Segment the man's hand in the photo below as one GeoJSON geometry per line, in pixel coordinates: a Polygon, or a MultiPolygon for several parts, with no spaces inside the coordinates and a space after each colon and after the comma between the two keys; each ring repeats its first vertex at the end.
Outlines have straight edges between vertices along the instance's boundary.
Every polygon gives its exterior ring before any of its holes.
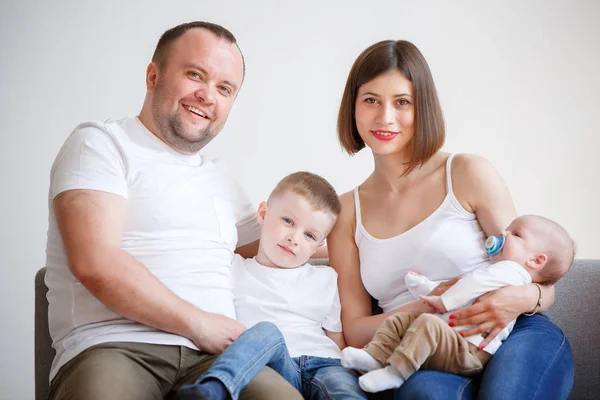
{"type": "Polygon", "coordinates": [[[453,326],[476,325],[474,328],[462,331],[461,334],[465,337],[478,334],[484,334],[485,340],[481,343],[480,348],[484,348],[507,326],[509,322],[517,318],[523,311],[523,305],[527,303],[529,299],[523,289],[523,286],[507,286],[495,291],[487,293],[481,296],[470,306],[464,309],[457,311],[450,316],[452,320],[453,326]]]}
{"type": "Polygon", "coordinates": [[[237,321],[222,315],[213,313],[203,313],[202,318],[196,322],[188,336],[202,351],[212,354],[217,354],[221,353],[239,337],[246,329],[244,325],[237,321]]]}

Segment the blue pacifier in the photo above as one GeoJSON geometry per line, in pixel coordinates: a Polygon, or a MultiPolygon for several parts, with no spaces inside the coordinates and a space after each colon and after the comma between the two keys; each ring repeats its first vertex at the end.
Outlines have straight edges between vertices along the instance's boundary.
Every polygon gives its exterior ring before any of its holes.
{"type": "Polygon", "coordinates": [[[505,237],[503,236],[489,236],[485,242],[485,249],[488,256],[492,256],[497,254],[501,251],[504,246],[505,242],[505,237]]]}

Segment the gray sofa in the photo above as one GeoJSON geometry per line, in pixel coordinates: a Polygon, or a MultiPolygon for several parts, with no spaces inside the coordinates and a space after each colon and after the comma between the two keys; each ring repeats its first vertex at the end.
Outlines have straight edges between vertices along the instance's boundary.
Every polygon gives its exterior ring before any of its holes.
{"type": "MultiPolygon", "coordinates": [[[[571,344],[575,363],[575,382],[570,398],[576,400],[600,399],[600,346],[598,342],[600,338],[600,260],[576,260],[572,269],[557,285],[555,304],[547,314],[564,332],[571,344]]],[[[46,399],[48,395],[48,378],[50,366],[54,355],[49,335],[47,313],[48,305],[46,297],[47,289],[44,283],[45,267],[36,273],[35,282],[35,390],[36,400],[46,399]]]]}

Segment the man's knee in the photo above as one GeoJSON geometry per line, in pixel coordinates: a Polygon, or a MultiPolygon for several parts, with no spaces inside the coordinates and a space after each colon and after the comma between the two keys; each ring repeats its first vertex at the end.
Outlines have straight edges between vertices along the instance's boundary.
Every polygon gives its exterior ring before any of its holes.
{"type": "Polygon", "coordinates": [[[160,382],[150,371],[118,349],[96,349],[92,348],[76,357],[65,365],[61,369],[52,382],[50,395],[50,399],[56,400],[61,399],[87,399],[91,400],[112,398],[143,399],[162,399],[164,394],[160,382]]]}
{"type": "Polygon", "coordinates": [[[290,384],[286,381],[276,372],[268,367],[264,367],[240,394],[240,400],[279,400],[283,399],[288,400],[302,400],[302,395],[290,384]]]}

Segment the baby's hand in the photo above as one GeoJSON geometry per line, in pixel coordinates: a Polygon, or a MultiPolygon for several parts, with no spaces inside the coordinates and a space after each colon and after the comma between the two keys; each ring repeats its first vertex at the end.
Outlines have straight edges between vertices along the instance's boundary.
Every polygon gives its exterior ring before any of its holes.
{"type": "Polygon", "coordinates": [[[443,313],[447,312],[447,310],[442,301],[441,297],[439,296],[420,296],[420,299],[427,304],[432,307],[438,312],[443,314],[443,313]]]}

